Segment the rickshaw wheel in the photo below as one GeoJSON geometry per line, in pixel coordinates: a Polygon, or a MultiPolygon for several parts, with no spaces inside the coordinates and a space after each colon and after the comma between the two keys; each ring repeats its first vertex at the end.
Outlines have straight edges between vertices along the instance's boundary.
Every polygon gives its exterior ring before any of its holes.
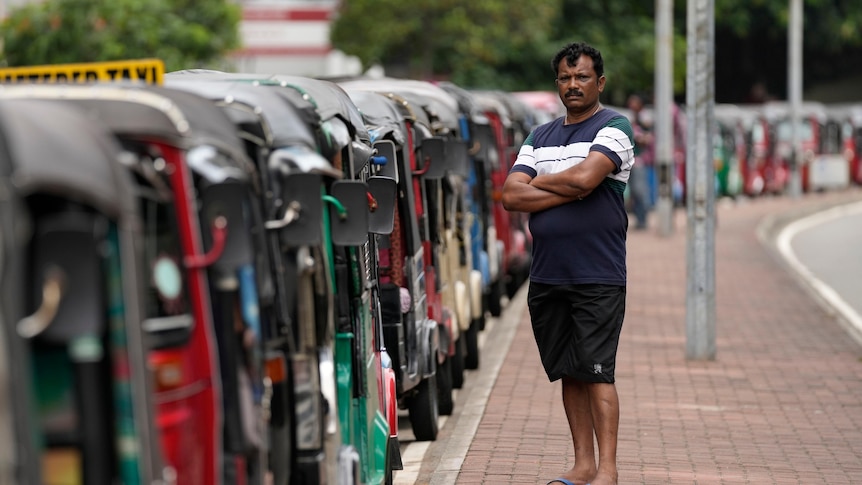
{"type": "Polygon", "coordinates": [[[454,407],[452,391],[453,387],[452,368],[452,363],[451,358],[447,357],[443,363],[438,365],[437,372],[438,377],[437,382],[438,409],[440,415],[451,415],[454,407]]]}
{"type": "Polygon", "coordinates": [[[480,319],[474,319],[471,323],[468,329],[464,334],[465,343],[466,345],[465,368],[474,370],[479,368],[479,354],[478,335],[480,323],[480,319]]]}
{"type": "Polygon", "coordinates": [[[455,353],[451,358],[452,362],[451,371],[453,388],[460,389],[463,387],[464,379],[465,361],[466,347],[464,334],[463,334],[456,340],[455,347],[455,353]]]}
{"type": "Polygon", "coordinates": [[[503,281],[499,279],[491,283],[488,301],[488,310],[493,317],[499,317],[502,312],[503,281]]]}
{"type": "Polygon", "coordinates": [[[435,441],[439,430],[438,425],[439,413],[437,391],[437,379],[436,373],[425,379],[418,385],[416,394],[411,397],[408,407],[409,416],[416,441],[435,441]]]}

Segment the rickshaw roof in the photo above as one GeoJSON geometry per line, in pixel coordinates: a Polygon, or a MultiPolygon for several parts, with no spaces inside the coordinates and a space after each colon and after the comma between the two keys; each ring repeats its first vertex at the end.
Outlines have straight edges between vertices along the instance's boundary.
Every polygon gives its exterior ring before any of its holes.
{"type": "Polygon", "coordinates": [[[135,84],[107,83],[87,85],[34,85],[10,86],[3,89],[4,96],[65,100],[80,106],[99,119],[117,135],[135,138],[160,138],[185,149],[204,144],[219,148],[235,160],[248,163],[242,144],[237,135],[235,126],[211,101],[191,93],[163,87],[135,84]]]}
{"type": "MultiPolygon", "coordinates": [[[[777,121],[783,119],[788,119],[791,115],[791,104],[784,101],[771,101],[761,105],[761,110],[766,118],[772,121],[777,121]]],[[[821,121],[825,120],[826,116],[824,105],[820,102],[808,101],[800,103],[799,110],[799,116],[814,117],[821,121]]]]}
{"type": "Polygon", "coordinates": [[[491,112],[496,113],[499,117],[503,126],[507,127],[511,126],[511,114],[507,105],[498,99],[498,97],[486,91],[478,90],[472,90],[478,105],[482,109],[487,112],[491,112]]]}
{"type": "Polygon", "coordinates": [[[296,89],[315,106],[322,119],[327,120],[338,117],[348,124],[360,140],[368,142],[370,138],[361,115],[358,109],[344,90],[334,82],[307,77],[286,75],[269,75],[269,79],[280,82],[284,86],[296,89]]]}
{"type": "Polygon", "coordinates": [[[13,183],[24,195],[39,192],[72,198],[92,207],[107,215],[117,218],[135,214],[135,206],[130,176],[120,163],[122,148],[105,126],[87,115],[84,111],[71,105],[48,100],[28,99],[3,99],[0,94],[0,125],[6,153],[2,158],[9,163],[2,168],[4,175],[10,175],[13,183]]]}
{"type": "Polygon", "coordinates": [[[444,81],[435,84],[439,87],[449,93],[457,100],[462,111],[469,114],[470,120],[475,124],[487,125],[489,121],[482,108],[478,104],[473,93],[453,83],[444,81]]]}
{"type": "Polygon", "coordinates": [[[397,118],[402,121],[407,120],[414,122],[420,122],[426,125],[430,125],[427,115],[419,105],[415,105],[414,101],[406,98],[388,89],[385,89],[365,83],[353,83],[348,80],[339,81],[346,93],[348,89],[353,92],[365,92],[374,93],[389,99],[397,112],[397,118]]]}
{"type": "Polygon", "coordinates": [[[169,84],[173,81],[198,81],[235,82],[239,84],[249,84],[253,86],[265,86],[273,89],[281,96],[290,102],[302,115],[309,124],[320,124],[321,116],[317,109],[311,101],[296,89],[287,87],[283,83],[273,79],[269,75],[238,73],[201,69],[188,69],[165,74],[165,81],[169,84]]]}
{"type": "Polygon", "coordinates": [[[506,92],[499,90],[484,90],[480,92],[494,98],[504,106],[513,122],[520,124],[523,129],[528,130],[535,124],[534,120],[535,116],[530,107],[518,97],[513,96],[506,92]]]}
{"type": "Polygon", "coordinates": [[[214,101],[221,101],[227,106],[237,103],[246,106],[248,110],[232,109],[227,111],[229,118],[238,118],[245,114],[250,118],[262,121],[269,133],[267,143],[273,148],[300,145],[313,149],[317,149],[317,141],[310,125],[319,125],[319,119],[315,113],[315,121],[309,120],[306,113],[284,98],[271,87],[230,80],[200,82],[192,77],[173,76],[166,78],[166,86],[189,91],[214,101]]]}
{"type": "Polygon", "coordinates": [[[360,141],[370,143],[370,138],[361,115],[344,90],[334,82],[307,77],[277,74],[233,73],[209,70],[184,70],[170,73],[166,75],[166,79],[172,76],[194,75],[201,79],[219,80],[230,79],[254,82],[291,88],[297,91],[301,99],[312,104],[320,117],[324,122],[337,117],[342,120],[360,141]]]}
{"type": "Polygon", "coordinates": [[[346,86],[345,90],[364,117],[372,142],[384,137],[391,132],[397,143],[402,144],[406,141],[404,122],[406,113],[400,111],[394,100],[378,92],[356,89],[351,86],[346,86]]]}
{"type": "Polygon", "coordinates": [[[343,87],[387,93],[399,94],[405,97],[409,97],[412,102],[422,107],[428,116],[430,123],[435,119],[444,125],[446,129],[457,133],[460,129],[459,117],[461,109],[457,99],[452,95],[440,87],[425,81],[393,78],[355,78],[339,82],[343,87]]]}
{"type": "Polygon", "coordinates": [[[727,124],[736,123],[748,124],[754,121],[760,115],[759,110],[752,107],[728,103],[716,103],[714,106],[714,114],[717,121],[727,124]]]}
{"type": "Polygon", "coordinates": [[[862,103],[857,103],[851,102],[849,103],[833,103],[826,105],[827,115],[832,119],[849,121],[852,124],[857,127],[862,126],[862,103]]]}
{"type": "Polygon", "coordinates": [[[546,91],[522,91],[510,93],[532,108],[543,113],[548,117],[555,119],[565,114],[565,107],[561,102],[559,96],[556,92],[546,91]]]}

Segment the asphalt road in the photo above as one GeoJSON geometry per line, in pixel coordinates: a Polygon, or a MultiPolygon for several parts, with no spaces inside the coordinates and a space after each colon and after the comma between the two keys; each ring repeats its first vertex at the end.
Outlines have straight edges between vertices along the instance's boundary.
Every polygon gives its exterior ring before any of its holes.
{"type": "Polygon", "coordinates": [[[862,342],[862,202],[837,207],[799,219],[783,229],[777,240],[778,248],[787,261],[831,311],[839,313],[848,327],[848,332],[862,342]]]}

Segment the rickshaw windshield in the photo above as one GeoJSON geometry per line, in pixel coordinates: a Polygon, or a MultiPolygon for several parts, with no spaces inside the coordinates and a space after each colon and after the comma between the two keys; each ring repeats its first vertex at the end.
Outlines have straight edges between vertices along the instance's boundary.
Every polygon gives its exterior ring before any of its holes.
{"type": "MultiPolygon", "coordinates": [[[[777,140],[783,142],[787,142],[792,140],[793,132],[793,127],[791,121],[787,120],[779,123],[776,130],[777,140]]],[[[814,135],[812,125],[809,121],[804,120],[800,120],[797,129],[799,139],[808,141],[812,140],[814,135]]]]}
{"type": "Polygon", "coordinates": [[[187,163],[194,173],[203,177],[210,183],[221,183],[230,180],[245,180],[249,176],[244,172],[231,161],[229,157],[222,153],[214,147],[206,145],[202,145],[192,148],[187,155],[187,163]]]}
{"type": "Polygon", "coordinates": [[[153,348],[164,348],[183,344],[190,335],[193,320],[190,311],[185,274],[182,268],[181,249],[175,214],[171,200],[160,196],[157,191],[142,183],[138,188],[140,203],[141,219],[143,223],[144,263],[149,273],[146,295],[144,328],[152,337],[153,348]]]}
{"type": "Polygon", "coordinates": [[[272,152],[268,162],[270,167],[283,170],[288,169],[294,169],[298,172],[303,173],[322,173],[337,177],[341,176],[340,172],[334,170],[331,164],[319,154],[304,146],[291,146],[277,149],[272,152]]]}

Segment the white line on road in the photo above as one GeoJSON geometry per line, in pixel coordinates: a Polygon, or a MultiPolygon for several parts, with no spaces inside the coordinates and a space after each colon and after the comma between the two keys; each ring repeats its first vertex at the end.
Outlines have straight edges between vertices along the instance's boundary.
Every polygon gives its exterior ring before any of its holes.
{"type": "Polygon", "coordinates": [[[862,344],[862,318],[836,291],[814,275],[797,257],[792,248],[791,243],[794,237],[801,232],[833,220],[853,214],[862,213],[862,203],[853,203],[832,208],[797,220],[789,224],[781,230],[776,239],[776,246],[782,256],[799,276],[830,306],[844,318],[839,319],[853,338],[862,344]]]}

